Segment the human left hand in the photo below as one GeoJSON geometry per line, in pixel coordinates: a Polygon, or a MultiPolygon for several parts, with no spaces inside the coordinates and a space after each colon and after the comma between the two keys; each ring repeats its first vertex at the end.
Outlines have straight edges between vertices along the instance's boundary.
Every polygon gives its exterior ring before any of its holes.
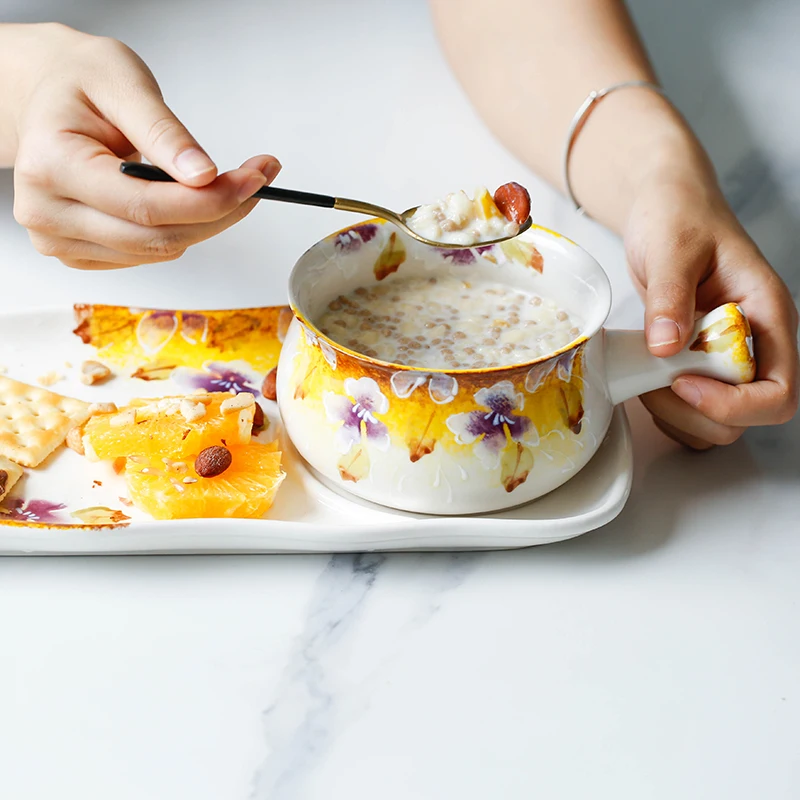
{"type": "Polygon", "coordinates": [[[739,303],[750,323],[754,339],[757,372],[755,382],[734,387],[703,376],[679,377],[669,388],[651,392],[641,398],[658,427],[668,436],[698,451],[736,441],[749,426],[780,424],[790,420],[798,409],[798,311],[787,287],[734,216],[713,177],[702,170],[677,170],[658,174],[639,188],[623,235],[632,277],[646,304],[645,328],[650,352],[659,357],[673,356],[688,344],[696,316],[729,301],[739,303]]]}

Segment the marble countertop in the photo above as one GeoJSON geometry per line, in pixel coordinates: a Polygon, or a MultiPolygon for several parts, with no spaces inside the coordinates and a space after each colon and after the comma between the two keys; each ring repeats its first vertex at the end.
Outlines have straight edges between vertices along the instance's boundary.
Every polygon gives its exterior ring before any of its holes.
{"type": "MultiPolygon", "coordinates": [[[[751,431],[735,446],[701,455],[688,454],[660,436],[636,402],[631,404],[637,477],[622,516],[600,531],[557,545],[506,553],[279,557],[8,558],[0,560],[0,794],[10,800],[143,800],[463,799],[792,800],[800,793],[800,423],[751,431]]],[[[173,107],[225,169],[264,149],[283,159],[281,185],[371,199],[401,208],[457,187],[517,179],[531,187],[537,219],[579,241],[600,260],[612,278],[615,295],[612,325],[638,326],[643,309],[628,284],[620,242],[592,222],[573,215],[564,201],[503,151],[478,120],[441,59],[422,0],[388,3],[132,2],[118,4],[5,1],[5,20],[55,19],[126,40],[151,65],[173,107]]],[[[800,200],[798,4],[789,0],[636,1],[631,4],[667,88],[710,148],[733,206],[797,295],[800,200]]],[[[262,205],[243,224],[170,264],[113,273],[78,273],[36,254],[12,218],[12,175],[0,172],[0,310],[76,301],[218,308],[283,300],[286,273],[304,248],[348,220],[332,211],[262,205]]]]}

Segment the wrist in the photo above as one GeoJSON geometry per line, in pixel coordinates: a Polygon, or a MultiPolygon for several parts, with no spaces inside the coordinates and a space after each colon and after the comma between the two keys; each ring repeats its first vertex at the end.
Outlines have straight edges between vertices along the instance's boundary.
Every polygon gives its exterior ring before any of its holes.
{"type": "Polygon", "coordinates": [[[19,123],[30,98],[41,79],[47,75],[49,64],[60,59],[57,55],[81,40],[91,37],[58,23],[39,23],[35,24],[0,24],[0,72],[5,78],[0,87],[0,166],[13,165],[17,151],[19,123]]]}
{"type": "Polygon", "coordinates": [[[679,112],[662,96],[648,88],[624,88],[603,98],[591,112],[575,138],[569,164],[570,181],[576,198],[590,216],[619,233],[623,232],[635,200],[645,187],[662,182],[716,185],[713,168],[704,150],[679,112]]]}

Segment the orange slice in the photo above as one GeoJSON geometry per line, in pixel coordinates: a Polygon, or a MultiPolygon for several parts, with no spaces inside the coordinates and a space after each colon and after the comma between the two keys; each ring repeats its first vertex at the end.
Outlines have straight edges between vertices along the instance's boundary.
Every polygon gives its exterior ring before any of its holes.
{"type": "Polygon", "coordinates": [[[487,220],[493,217],[502,217],[501,213],[497,207],[492,196],[485,187],[481,187],[476,193],[473,203],[477,213],[477,216],[481,219],[487,220]]]}
{"type": "Polygon", "coordinates": [[[228,393],[210,393],[205,395],[195,395],[154,399],[136,399],[117,413],[94,415],[85,425],[83,439],[85,454],[91,460],[111,460],[133,454],[153,459],[165,457],[176,459],[186,458],[211,445],[225,444],[230,447],[250,442],[255,405],[225,413],[220,408],[224,401],[230,401],[232,395],[228,393]]]}
{"type": "Polygon", "coordinates": [[[261,517],[271,507],[278,489],[285,477],[281,464],[281,456],[276,444],[251,444],[229,448],[232,455],[231,465],[220,475],[209,478],[200,477],[195,470],[193,461],[172,461],[168,459],[133,456],[128,458],[125,476],[130,498],[136,506],[157,519],[199,518],[204,517],[261,517]]]}

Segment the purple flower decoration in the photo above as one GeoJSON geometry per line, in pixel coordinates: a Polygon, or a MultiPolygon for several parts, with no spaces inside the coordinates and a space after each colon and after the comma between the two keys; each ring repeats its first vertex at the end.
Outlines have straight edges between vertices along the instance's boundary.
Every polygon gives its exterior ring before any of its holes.
{"type": "Polygon", "coordinates": [[[389,408],[389,401],[372,378],[364,377],[357,380],[350,377],[343,382],[346,395],[339,395],[333,392],[326,392],[323,398],[323,402],[329,422],[342,422],[336,433],[336,444],[340,452],[344,454],[349,452],[353,446],[362,440],[362,429],[368,441],[372,442],[379,450],[387,450],[390,444],[390,439],[387,426],[374,416],[385,414],[389,408]]]}
{"type": "Polygon", "coordinates": [[[367,243],[375,237],[378,231],[378,225],[369,223],[355,227],[352,230],[358,234],[364,243],[367,243]]]}
{"type": "Polygon", "coordinates": [[[248,377],[232,369],[224,362],[210,362],[204,366],[204,371],[177,368],[173,374],[173,379],[180,385],[190,389],[204,389],[210,392],[248,392],[256,396],[260,395],[259,390],[250,384],[248,377]]]}
{"type": "Polygon", "coordinates": [[[361,247],[362,241],[352,230],[348,230],[337,235],[334,243],[336,248],[343,252],[353,252],[357,250],[361,247]]]}
{"type": "Polygon", "coordinates": [[[334,241],[336,248],[344,252],[352,252],[359,249],[362,243],[366,243],[372,240],[375,236],[379,227],[374,224],[364,224],[347,230],[337,235],[334,241]]]}
{"type": "Polygon", "coordinates": [[[497,466],[500,455],[509,438],[519,443],[525,438],[533,438],[538,441],[538,433],[529,418],[514,413],[524,407],[524,397],[522,393],[517,393],[511,381],[501,381],[488,388],[484,388],[475,393],[474,398],[480,410],[456,414],[449,417],[446,422],[448,428],[455,434],[456,440],[459,444],[474,445],[474,452],[487,469],[497,466]]]}
{"type": "Polygon", "coordinates": [[[7,506],[9,513],[0,518],[7,518],[11,520],[22,522],[35,522],[59,524],[66,522],[57,512],[66,508],[66,504],[57,504],[42,500],[27,500],[23,498],[9,498],[7,506]]]}
{"type": "Polygon", "coordinates": [[[455,264],[466,265],[474,263],[476,259],[474,252],[470,249],[455,248],[453,249],[441,249],[440,253],[443,258],[449,258],[455,264]]]}

